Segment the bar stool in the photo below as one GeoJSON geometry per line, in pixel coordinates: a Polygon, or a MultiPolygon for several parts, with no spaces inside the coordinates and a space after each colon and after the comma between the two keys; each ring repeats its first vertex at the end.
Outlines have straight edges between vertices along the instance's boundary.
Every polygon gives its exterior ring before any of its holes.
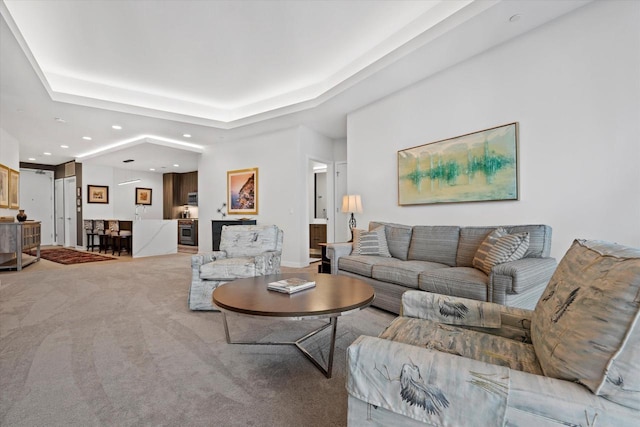
{"type": "Polygon", "coordinates": [[[132,255],[132,221],[128,221],[124,220],[119,222],[119,235],[120,237],[118,243],[118,256],[124,249],[130,255],[132,255]]]}
{"type": "Polygon", "coordinates": [[[95,229],[93,220],[83,220],[84,228],[87,239],[87,243],[86,248],[87,251],[91,250],[93,252],[93,247],[99,247],[99,244],[95,244],[95,237],[98,235],[95,229]]]}
{"type": "Polygon", "coordinates": [[[107,221],[103,220],[102,223],[103,230],[99,235],[100,239],[99,252],[105,251],[103,252],[106,254],[110,247],[113,249],[113,236],[117,235],[118,229],[118,220],[109,220],[107,221]],[[109,226],[105,229],[105,223],[109,226]]]}

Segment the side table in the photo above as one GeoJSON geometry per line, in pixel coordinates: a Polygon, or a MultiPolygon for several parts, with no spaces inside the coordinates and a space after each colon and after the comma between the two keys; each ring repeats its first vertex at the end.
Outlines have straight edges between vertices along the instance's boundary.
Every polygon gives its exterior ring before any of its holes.
{"type": "Polygon", "coordinates": [[[318,273],[322,273],[329,274],[331,273],[331,265],[330,261],[327,257],[326,255],[326,251],[327,243],[319,243],[318,246],[320,246],[321,250],[321,262],[319,266],[318,264],[318,273]]]}

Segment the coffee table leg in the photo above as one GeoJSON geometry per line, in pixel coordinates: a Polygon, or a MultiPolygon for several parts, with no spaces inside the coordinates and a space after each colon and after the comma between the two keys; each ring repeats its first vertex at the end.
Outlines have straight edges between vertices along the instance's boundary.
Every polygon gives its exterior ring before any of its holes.
{"type": "Polygon", "coordinates": [[[224,311],[222,313],[226,340],[230,344],[255,345],[294,345],[304,355],[328,378],[332,378],[332,371],[335,347],[337,324],[337,317],[331,317],[330,322],[325,324],[302,337],[294,341],[259,342],[255,341],[231,341],[226,315],[224,311]],[[329,357],[326,370],[318,360],[301,345],[301,343],[314,335],[331,326],[331,337],[330,342],[329,357]]]}
{"type": "Polygon", "coordinates": [[[322,366],[320,364],[306,349],[301,346],[301,342],[305,340],[319,331],[319,330],[314,331],[306,336],[299,339],[293,344],[328,378],[332,378],[332,372],[335,344],[337,324],[337,317],[330,317],[330,323],[326,325],[320,330],[324,329],[329,326],[332,328],[330,346],[328,363],[326,369],[322,366]]]}

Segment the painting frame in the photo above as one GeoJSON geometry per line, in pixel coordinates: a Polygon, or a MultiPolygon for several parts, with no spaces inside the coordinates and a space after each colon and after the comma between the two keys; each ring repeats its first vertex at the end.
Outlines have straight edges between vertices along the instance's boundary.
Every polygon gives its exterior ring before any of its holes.
{"type": "Polygon", "coordinates": [[[19,171],[13,169],[9,169],[9,189],[8,193],[9,199],[9,209],[19,209],[19,181],[20,175],[19,171]]]}
{"type": "Polygon", "coordinates": [[[0,164],[0,208],[9,208],[9,169],[6,165],[0,164]]]}
{"type": "Polygon", "coordinates": [[[516,201],[520,199],[519,182],[519,122],[514,122],[397,151],[398,205],[403,206],[432,204],[500,201],[516,201]]]}
{"type": "Polygon", "coordinates": [[[152,188],[147,188],[135,187],[135,205],[152,205],[152,188]]]}
{"type": "Polygon", "coordinates": [[[227,171],[227,214],[232,215],[258,215],[258,197],[259,193],[258,180],[258,167],[227,171]],[[239,193],[242,191],[246,194],[241,197],[239,193]]]}
{"type": "Polygon", "coordinates": [[[109,202],[109,187],[100,185],[87,185],[87,203],[108,204],[109,202]]]}

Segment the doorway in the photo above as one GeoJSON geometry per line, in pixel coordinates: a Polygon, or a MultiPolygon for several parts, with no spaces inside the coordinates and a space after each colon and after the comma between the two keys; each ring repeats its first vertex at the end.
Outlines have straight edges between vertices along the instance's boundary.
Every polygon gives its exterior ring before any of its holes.
{"type": "Polygon", "coordinates": [[[54,244],[54,175],[53,171],[25,169],[20,169],[20,209],[24,209],[27,215],[29,220],[41,221],[41,245],[50,245],[54,244]]]}
{"type": "Polygon", "coordinates": [[[67,247],[76,247],[77,238],[76,225],[77,216],[76,209],[76,177],[69,177],[55,180],[55,219],[56,217],[55,239],[56,245],[61,245],[67,247]]]}
{"type": "Polygon", "coordinates": [[[309,246],[309,262],[316,262],[321,260],[322,246],[323,243],[333,242],[334,224],[333,212],[334,196],[333,163],[317,159],[309,159],[309,199],[309,246]]]}

